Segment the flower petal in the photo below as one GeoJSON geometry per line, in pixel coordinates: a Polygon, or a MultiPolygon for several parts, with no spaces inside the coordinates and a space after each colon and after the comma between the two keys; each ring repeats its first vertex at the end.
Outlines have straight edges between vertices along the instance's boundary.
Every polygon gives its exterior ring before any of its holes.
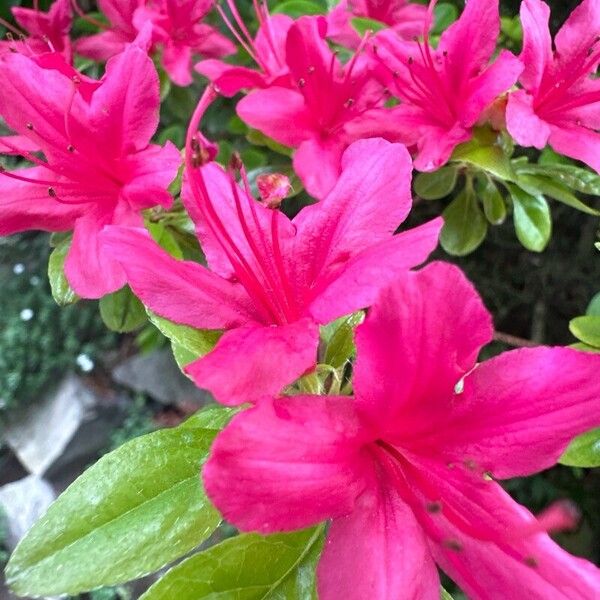
{"type": "Polygon", "coordinates": [[[337,273],[331,275],[330,281],[325,281],[314,292],[315,297],[310,307],[310,314],[320,323],[327,323],[341,316],[369,306],[375,301],[380,291],[395,281],[400,273],[423,263],[436,247],[443,222],[440,217],[423,225],[396,235],[365,250],[354,257],[337,273]]]}
{"type": "Polygon", "coordinates": [[[535,93],[539,90],[544,75],[553,63],[552,41],[549,28],[550,9],[546,3],[540,0],[523,0],[520,10],[520,16],[523,29],[523,48],[520,58],[524,66],[524,70],[519,80],[526,90],[535,93]]]}
{"type": "Polygon", "coordinates": [[[358,410],[374,423],[378,423],[382,429],[409,441],[419,438],[421,432],[446,427],[449,409],[448,402],[452,398],[455,385],[475,364],[480,348],[491,340],[493,331],[491,318],[473,287],[458,268],[444,263],[434,263],[418,272],[406,272],[398,276],[394,285],[383,291],[356,333],[357,357],[354,373],[354,388],[356,392],[358,410]],[[393,373],[402,373],[402,377],[389,376],[393,373]]]}
{"type": "MultiPolygon", "coordinates": [[[[573,66],[581,66],[581,57],[587,56],[589,49],[597,44],[597,37],[600,30],[600,3],[596,0],[582,0],[570,13],[566,21],[555,37],[555,44],[560,63],[565,66],[573,61],[573,66]]],[[[595,69],[590,68],[590,73],[595,69]]]]}
{"type": "Polygon", "coordinates": [[[443,448],[449,457],[460,456],[476,465],[478,469],[491,472],[500,479],[528,475],[545,469],[555,464],[573,437],[600,425],[600,382],[596,375],[600,366],[600,356],[565,348],[541,348],[513,350],[480,364],[464,381],[464,391],[456,397],[448,413],[443,430],[431,431],[428,438],[422,440],[423,445],[443,448]]]}
{"type": "Polygon", "coordinates": [[[526,147],[533,146],[539,149],[543,149],[547,144],[551,131],[550,126],[539,117],[535,112],[533,106],[533,97],[523,90],[518,90],[510,94],[508,98],[508,103],[506,111],[506,119],[508,131],[518,144],[526,147]]]}
{"type": "Polygon", "coordinates": [[[318,327],[309,319],[303,319],[289,324],[276,326],[251,325],[226,332],[212,352],[187,366],[185,371],[199,387],[209,390],[220,403],[231,406],[257,401],[266,396],[277,396],[285,386],[292,383],[315,365],[319,334],[318,327]]]}
{"type": "Polygon", "coordinates": [[[571,123],[561,125],[550,124],[550,131],[549,144],[557,153],[582,161],[599,173],[600,173],[600,134],[590,129],[571,123]]]}
{"type": "Polygon", "coordinates": [[[219,435],[213,444],[210,457],[203,469],[203,478],[207,494],[227,520],[244,531],[257,531],[263,533],[294,530],[318,523],[331,517],[347,514],[352,510],[354,501],[364,487],[364,473],[370,464],[360,455],[359,424],[355,415],[351,398],[330,396],[296,396],[274,400],[266,398],[256,406],[236,416],[219,435]]]}
{"type": "Polygon", "coordinates": [[[227,97],[231,97],[235,95],[243,89],[261,88],[265,87],[265,80],[263,75],[256,71],[246,67],[235,66],[216,59],[207,59],[198,63],[194,66],[195,71],[203,75],[215,84],[221,94],[227,97]]]}
{"type": "Polygon", "coordinates": [[[324,600],[362,600],[370,598],[380,600],[440,600],[440,584],[437,570],[422,530],[411,510],[400,497],[395,487],[394,479],[381,471],[374,485],[369,487],[357,500],[353,512],[346,516],[334,519],[328,534],[317,572],[319,599],[324,600]]]}
{"type": "Polygon", "coordinates": [[[109,227],[101,234],[102,242],[107,255],[119,260],[126,274],[127,281],[145,305],[161,316],[178,323],[201,329],[217,329],[235,327],[253,321],[256,315],[248,298],[241,286],[227,282],[197,263],[176,260],[170,256],[153,241],[145,230],[119,227],[109,227]]]}

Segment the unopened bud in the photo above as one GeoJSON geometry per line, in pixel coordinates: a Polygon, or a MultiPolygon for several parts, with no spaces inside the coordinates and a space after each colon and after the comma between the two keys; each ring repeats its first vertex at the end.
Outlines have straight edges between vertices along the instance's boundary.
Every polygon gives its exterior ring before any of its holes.
{"type": "Polygon", "coordinates": [[[258,189],[263,205],[271,209],[275,209],[279,207],[284,199],[288,196],[292,188],[289,178],[285,175],[280,173],[272,173],[259,175],[256,180],[258,189]]]}

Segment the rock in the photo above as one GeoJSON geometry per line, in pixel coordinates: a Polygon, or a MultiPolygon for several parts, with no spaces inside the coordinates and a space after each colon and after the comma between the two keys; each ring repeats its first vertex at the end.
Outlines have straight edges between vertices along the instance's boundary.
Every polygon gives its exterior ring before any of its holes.
{"type": "Polygon", "coordinates": [[[5,431],[5,440],[19,460],[32,475],[42,475],[50,469],[83,457],[92,461],[96,458],[96,454],[108,444],[108,436],[113,425],[104,418],[106,413],[115,415],[114,402],[109,406],[103,405],[101,397],[80,378],[69,374],[53,392],[30,406],[21,414],[11,419],[5,431]]]}
{"type": "Polygon", "coordinates": [[[17,543],[46,510],[55,498],[55,493],[51,485],[43,479],[35,475],[31,475],[23,479],[6,485],[0,488],[0,503],[7,517],[8,531],[8,537],[7,542],[9,550],[13,550],[17,543]]]}
{"type": "Polygon", "coordinates": [[[125,361],[113,370],[113,379],[118,383],[135,391],[145,393],[161,403],[180,405],[194,404],[199,407],[208,401],[209,395],[195,386],[179,369],[169,349],[154,351],[149,354],[137,355],[125,361]]]}

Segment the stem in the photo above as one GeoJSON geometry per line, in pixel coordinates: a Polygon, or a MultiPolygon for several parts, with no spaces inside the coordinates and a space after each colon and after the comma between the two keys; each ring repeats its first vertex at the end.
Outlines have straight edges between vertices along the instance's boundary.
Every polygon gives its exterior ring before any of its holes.
{"type": "Polygon", "coordinates": [[[503,343],[513,347],[522,348],[531,348],[539,346],[539,344],[531,340],[530,340],[502,332],[496,331],[493,337],[494,341],[503,343]]]}

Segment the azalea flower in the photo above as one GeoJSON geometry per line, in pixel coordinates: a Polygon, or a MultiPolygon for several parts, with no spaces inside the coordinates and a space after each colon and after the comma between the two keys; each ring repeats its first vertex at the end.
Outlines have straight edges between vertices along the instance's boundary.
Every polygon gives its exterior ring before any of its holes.
{"type": "Polygon", "coordinates": [[[257,0],[253,2],[259,26],[256,36],[252,38],[233,0],[226,0],[239,31],[238,31],[218,5],[216,6],[225,22],[238,41],[258,66],[257,70],[246,67],[231,64],[215,59],[202,60],[195,66],[195,70],[209,79],[218,89],[221,94],[228,97],[233,96],[243,89],[265,88],[271,85],[290,87],[292,82],[286,60],[286,40],[289,29],[294,22],[292,18],[284,14],[270,15],[265,2],[262,6],[257,0]]]}
{"type": "Polygon", "coordinates": [[[38,3],[34,1],[34,9],[29,9],[15,6],[11,10],[16,23],[23,29],[23,33],[2,19],[2,24],[9,30],[12,40],[0,42],[0,54],[14,50],[29,55],[36,55],[54,52],[62,54],[67,62],[71,62],[72,58],[71,44],[69,34],[72,22],[72,14],[70,0],[56,0],[50,7],[48,12],[39,11],[38,3]]]}
{"type": "Polygon", "coordinates": [[[162,65],[172,81],[177,85],[186,86],[192,84],[192,55],[199,54],[210,57],[221,57],[235,52],[235,45],[213,27],[201,22],[213,6],[213,0],[124,0],[99,0],[99,6],[111,22],[111,27],[105,31],[79,40],[76,47],[78,53],[96,60],[104,60],[121,51],[125,45],[133,40],[148,22],[153,26],[153,41],[152,50],[160,50],[162,65]]]}
{"type": "MultiPolygon", "coordinates": [[[[513,86],[522,70],[521,62],[510,52],[503,50],[491,65],[490,61],[495,50],[500,27],[498,0],[474,0],[467,3],[462,16],[442,34],[437,49],[430,45],[428,33],[432,18],[428,18],[423,41],[407,42],[389,30],[380,32],[375,39],[375,55],[385,82],[394,95],[401,99],[401,105],[392,111],[389,117],[397,126],[401,141],[418,149],[414,167],[422,171],[433,171],[446,163],[457,145],[470,139],[472,130],[488,107],[503,93],[513,86]]],[[[430,5],[430,15],[434,5],[433,1],[430,5]]]]}
{"type": "Polygon", "coordinates": [[[17,135],[0,137],[0,152],[21,155],[32,162],[34,166],[10,171],[0,168],[0,236],[28,230],[61,231],[75,230],[65,267],[68,280],[78,294],[86,298],[99,297],[119,288],[126,282],[120,265],[104,253],[98,243],[98,234],[104,225],[111,223],[140,226],[143,222],[139,211],[156,205],[169,206],[173,200],[166,190],[176,175],[181,159],[178,150],[170,143],[163,148],[148,143],[158,127],[159,88],[158,77],[152,62],[140,47],[132,44],[120,55],[108,62],[104,78],[98,82],[40,65],[37,60],[18,54],[3,55],[0,59],[0,115],[17,135]]]}
{"type": "Polygon", "coordinates": [[[595,76],[600,60],[600,2],[596,0],[584,0],[572,12],[554,40],[556,49],[554,52],[549,27],[550,8],[540,0],[524,0],[521,6],[521,17],[524,34],[524,43],[521,59],[525,67],[520,81],[524,89],[510,94],[506,114],[508,131],[520,145],[542,149],[548,144],[558,153],[583,161],[600,173],[600,136],[597,132],[600,126],[598,116],[600,108],[600,83],[595,76]]]}
{"type": "Polygon", "coordinates": [[[332,188],[339,177],[342,154],[349,144],[358,139],[379,136],[394,139],[395,131],[388,123],[388,112],[381,107],[386,96],[382,86],[375,81],[365,61],[360,58],[360,48],[349,63],[343,66],[324,40],[327,26],[323,17],[302,17],[290,27],[286,42],[286,61],[296,89],[275,85],[249,94],[237,104],[237,113],[244,122],[280,143],[297,149],[294,156],[294,168],[309,193],[316,198],[323,198],[332,188]]]}
{"type": "Polygon", "coordinates": [[[328,15],[328,37],[337,43],[350,48],[358,48],[361,39],[356,30],[352,27],[351,20],[357,17],[375,20],[392,28],[397,34],[406,39],[419,35],[423,32],[427,15],[427,10],[424,6],[413,3],[408,0],[341,0],[328,15]]]}
{"type": "Polygon", "coordinates": [[[477,365],[479,349],[493,338],[492,320],[475,291],[456,267],[437,262],[419,272],[400,274],[394,284],[382,292],[356,334],[357,358],[354,368],[354,396],[296,396],[262,400],[256,406],[237,415],[217,438],[203,472],[205,489],[226,520],[242,530],[268,533],[298,529],[332,519],[317,573],[320,599],[439,600],[441,590],[436,564],[460,586],[470,599],[595,599],[600,588],[600,572],[594,565],[565,553],[544,531],[573,523],[565,509],[555,506],[538,520],[509,496],[495,480],[528,475],[553,466],[573,436],[600,425],[600,356],[563,348],[534,348],[509,352],[477,365]]]}
{"type": "Polygon", "coordinates": [[[212,352],[188,366],[186,371],[200,387],[210,390],[220,402],[233,405],[278,393],[284,383],[295,380],[315,365],[320,325],[369,305],[377,291],[399,271],[422,263],[436,246],[441,223],[441,218],[399,235],[392,235],[411,209],[411,161],[405,147],[378,139],[363,140],[349,147],[342,160],[342,172],[333,190],[320,203],[306,207],[292,221],[278,210],[268,208],[252,198],[242,169],[243,188],[239,187],[232,176],[213,161],[202,165],[211,152],[196,132],[201,115],[215,96],[210,88],[199,104],[188,134],[183,201],[195,225],[209,268],[193,262],[175,260],[150,239],[146,231],[109,227],[102,238],[115,259],[121,262],[133,291],[152,311],[174,322],[197,328],[226,331],[212,352]]]}

